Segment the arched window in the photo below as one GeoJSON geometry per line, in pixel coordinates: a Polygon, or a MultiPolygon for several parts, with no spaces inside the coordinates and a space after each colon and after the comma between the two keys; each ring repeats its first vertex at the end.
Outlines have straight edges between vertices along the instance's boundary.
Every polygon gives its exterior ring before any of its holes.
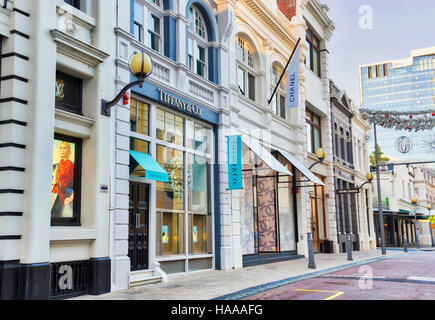
{"type": "Polygon", "coordinates": [[[241,94],[249,98],[254,101],[256,100],[256,65],[255,61],[254,52],[250,44],[245,38],[238,36],[237,39],[237,81],[239,90],[241,94]]]}
{"type": "MultiPolygon", "coordinates": [[[[272,107],[275,114],[280,116],[285,119],[286,117],[286,96],[285,92],[286,84],[286,77],[284,76],[281,82],[276,91],[274,99],[272,102],[272,107]]],[[[282,74],[283,70],[281,66],[277,64],[272,64],[271,85],[271,94],[276,86],[282,74]]]]}
{"type": "Polygon", "coordinates": [[[203,16],[197,7],[191,6],[189,10],[189,15],[190,27],[188,35],[188,46],[187,51],[188,57],[188,61],[187,61],[189,69],[191,70],[200,76],[207,78],[208,72],[207,65],[208,67],[208,58],[206,53],[208,52],[208,39],[206,26],[205,21],[203,16]]]}

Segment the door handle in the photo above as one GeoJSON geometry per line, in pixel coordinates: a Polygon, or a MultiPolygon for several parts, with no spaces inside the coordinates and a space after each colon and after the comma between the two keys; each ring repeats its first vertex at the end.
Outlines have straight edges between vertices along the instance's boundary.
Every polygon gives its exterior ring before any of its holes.
{"type": "Polygon", "coordinates": [[[140,227],[140,214],[137,213],[136,216],[136,228],[139,229],[140,227]]]}

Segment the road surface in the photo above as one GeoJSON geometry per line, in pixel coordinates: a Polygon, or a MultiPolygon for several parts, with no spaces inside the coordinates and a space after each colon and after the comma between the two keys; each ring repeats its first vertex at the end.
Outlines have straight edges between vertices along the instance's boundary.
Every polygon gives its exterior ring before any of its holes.
{"type": "Polygon", "coordinates": [[[410,253],[360,266],[347,269],[310,279],[294,283],[260,293],[249,297],[244,300],[435,300],[435,252],[426,252],[410,253]]]}

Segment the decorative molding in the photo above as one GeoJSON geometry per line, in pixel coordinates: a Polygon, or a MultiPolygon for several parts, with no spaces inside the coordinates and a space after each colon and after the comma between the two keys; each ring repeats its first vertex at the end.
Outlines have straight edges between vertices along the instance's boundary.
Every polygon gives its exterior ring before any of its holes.
{"type": "Polygon", "coordinates": [[[94,68],[99,64],[105,61],[110,55],[107,53],[100,50],[95,47],[85,43],[59,30],[55,29],[50,31],[54,42],[56,42],[57,46],[57,51],[62,54],[69,57],[84,63],[94,68]]]}

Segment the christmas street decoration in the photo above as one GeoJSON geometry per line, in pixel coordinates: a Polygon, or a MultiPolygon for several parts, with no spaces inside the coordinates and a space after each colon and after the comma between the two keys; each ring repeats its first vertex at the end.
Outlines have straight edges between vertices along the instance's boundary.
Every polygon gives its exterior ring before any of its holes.
{"type": "Polygon", "coordinates": [[[411,131],[415,131],[416,132],[426,130],[432,130],[435,126],[435,110],[431,111],[402,112],[393,111],[389,112],[376,110],[362,109],[360,111],[364,120],[368,121],[369,123],[378,125],[385,128],[391,129],[411,131]]]}

